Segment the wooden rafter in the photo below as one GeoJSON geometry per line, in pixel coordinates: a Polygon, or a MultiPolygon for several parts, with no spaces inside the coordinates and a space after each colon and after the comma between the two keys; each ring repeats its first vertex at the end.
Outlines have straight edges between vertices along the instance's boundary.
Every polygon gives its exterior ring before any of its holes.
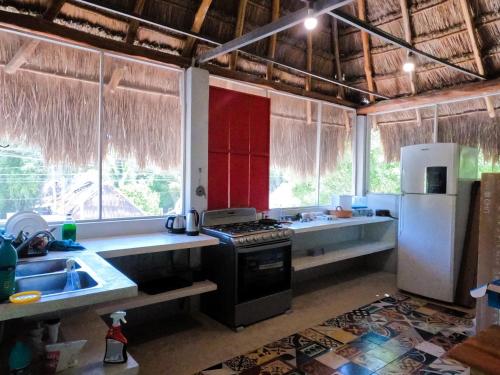
{"type": "MultiPolygon", "coordinates": [[[[472,8],[467,0],[460,0],[462,11],[470,41],[472,48],[474,59],[476,63],[479,74],[485,75],[485,70],[479,46],[479,41],[473,18],[472,8]]],[[[487,110],[490,117],[493,118],[495,117],[495,109],[491,98],[487,97],[486,96],[485,101],[487,110]]]]}
{"type": "MultiPolygon", "coordinates": [[[[112,72],[109,82],[105,86],[105,94],[115,93],[116,90],[127,73],[129,69],[125,66],[120,67],[115,67],[112,72]]],[[[128,25],[127,33],[125,39],[125,44],[133,44],[137,34],[139,23],[137,20],[131,20],[128,25]]],[[[145,4],[146,0],[136,0],[132,11],[134,15],[139,16],[142,14],[145,4]]]]}
{"type": "MultiPolygon", "coordinates": [[[[402,13],[403,26],[405,38],[406,42],[413,46],[413,41],[411,27],[411,21],[409,9],[407,0],[400,0],[400,4],[402,13]]],[[[417,78],[415,70],[409,73],[410,85],[412,95],[417,94],[417,78]]],[[[422,125],[422,117],[419,109],[417,107],[416,111],[417,125],[420,126],[422,125]]]]}
{"type": "Polygon", "coordinates": [[[408,97],[386,100],[374,104],[356,109],[358,115],[364,115],[389,112],[446,103],[456,101],[468,100],[484,96],[490,96],[500,93],[500,78],[495,79],[469,83],[454,87],[440,90],[434,90],[417,95],[408,97]]]}
{"type": "MultiPolygon", "coordinates": [[[[203,24],[209,9],[210,5],[212,4],[212,0],[202,0],[195,15],[191,29],[191,31],[195,33],[199,33],[203,24]]],[[[182,52],[182,56],[187,57],[193,57],[193,50],[196,43],[196,39],[192,37],[188,37],[185,44],[182,52]]]]}
{"type": "MultiPolygon", "coordinates": [[[[23,44],[17,51],[11,60],[5,65],[4,71],[9,74],[13,74],[26,62],[36,49],[40,42],[39,40],[31,40],[23,44]]],[[[63,6],[67,0],[53,0],[42,15],[42,19],[51,22],[55,19],[63,6]]]]}
{"type": "MultiPolygon", "coordinates": [[[[125,41],[128,44],[133,44],[136,37],[139,26],[139,21],[135,20],[132,20],[129,24],[125,41]]],[[[136,0],[133,10],[133,14],[136,16],[140,16],[142,14],[145,4],[145,0],[136,0]]]]}
{"type": "MultiPolygon", "coordinates": [[[[372,60],[370,50],[370,37],[368,33],[361,31],[362,45],[363,49],[364,63],[364,69],[366,77],[369,92],[370,91],[375,91],[375,84],[373,78],[372,60]]],[[[362,20],[362,21],[366,21],[366,4],[365,0],[358,0],[358,18],[362,20]]],[[[370,94],[370,102],[374,102],[375,100],[374,96],[370,94]]]]}
{"type": "MultiPolygon", "coordinates": [[[[245,16],[246,12],[246,8],[249,0],[240,0],[239,2],[237,18],[235,31],[234,36],[236,38],[240,37],[243,33],[245,16]]],[[[231,70],[235,70],[236,68],[238,52],[235,51],[231,53],[230,58],[229,66],[231,70]]]]}
{"type": "MultiPolygon", "coordinates": [[[[268,50],[267,54],[268,58],[274,59],[275,55],[277,40],[277,34],[273,34],[269,39],[268,50]]],[[[280,0],[272,0],[272,15],[271,22],[275,21],[279,18],[280,10],[280,0]]],[[[273,63],[268,61],[267,68],[266,79],[272,80],[273,76],[273,63]]]]}
{"type": "MultiPolygon", "coordinates": [[[[312,66],[313,44],[313,33],[308,31],[307,35],[306,62],[306,70],[310,73],[312,70],[312,66]]],[[[312,105],[310,101],[306,101],[306,112],[307,124],[312,124],[312,105]]],[[[305,76],[305,91],[310,92],[312,88],[312,76],[305,76]]]]}
{"type": "MultiPolygon", "coordinates": [[[[338,80],[343,80],[340,58],[339,42],[338,31],[338,22],[336,18],[330,17],[331,27],[331,44],[332,52],[334,57],[335,75],[338,80]]],[[[338,88],[338,96],[344,99],[344,89],[341,85],[338,88]]]]}

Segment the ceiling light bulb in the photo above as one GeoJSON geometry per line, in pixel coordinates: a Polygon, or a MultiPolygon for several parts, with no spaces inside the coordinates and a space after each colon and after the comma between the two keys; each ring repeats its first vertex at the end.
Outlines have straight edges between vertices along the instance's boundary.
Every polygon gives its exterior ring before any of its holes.
{"type": "Polygon", "coordinates": [[[408,73],[415,71],[415,63],[412,61],[406,61],[403,65],[403,71],[407,72],[408,73]]]}
{"type": "Polygon", "coordinates": [[[318,21],[315,17],[309,16],[304,20],[304,27],[308,30],[312,30],[316,28],[318,23],[318,21]]]}

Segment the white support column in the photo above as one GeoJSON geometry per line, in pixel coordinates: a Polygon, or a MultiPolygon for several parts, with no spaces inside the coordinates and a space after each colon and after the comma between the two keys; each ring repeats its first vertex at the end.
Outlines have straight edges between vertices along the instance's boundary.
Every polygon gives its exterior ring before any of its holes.
{"type": "Polygon", "coordinates": [[[207,209],[208,161],[208,129],[209,107],[209,75],[208,71],[198,68],[192,67],[186,70],[185,99],[185,108],[186,112],[185,117],[185,192],[184,196],[185,202],[184,208],[186,211],[193,208],[200,212],[207,209]]]}
{"type": "Polygon", "coordinates": [[[365,195],[367,192],[367,171],[369,158],[369,154],[367,149],[368,139],[368,129],[367,116],[356,116],[356,121],[353,127],[352,141],[353,143],[353,155],[354,171],[355,195],[365,195]]]}

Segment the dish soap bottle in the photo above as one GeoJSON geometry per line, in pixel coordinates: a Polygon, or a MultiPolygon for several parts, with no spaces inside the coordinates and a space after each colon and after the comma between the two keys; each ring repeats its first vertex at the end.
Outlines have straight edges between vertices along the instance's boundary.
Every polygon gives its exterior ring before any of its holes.
{"type": "Polygon", "coordinates": [[[0,247],[0,301],[3,301],[9,298],[15,291],[15,271],[18,258],[16,249],[12,245],[12,238],[2,236],[2,243],[0,247]]]}
{"type": "Polygon", "coordinates": [[[72,213],[68,213],[64,222],[62,226],[62,239],[65,240],[70,240],[76,241],[76,232],[77,228],[76,223],[71,214],[72,213]]]}
{"type": "Polygon", "coordinates": [[[127,362],[127,344],[128,342],[126,338],[123,334],[121,328],[121,322],[126,323],[125,317],[127,312],[122,311],[118,311],[111,314],[110,316],[113,321],[112,326],[108,331],[106,338],[106,350],[104,359],[104,363],[111,364],[118,364],[127,362]]]}

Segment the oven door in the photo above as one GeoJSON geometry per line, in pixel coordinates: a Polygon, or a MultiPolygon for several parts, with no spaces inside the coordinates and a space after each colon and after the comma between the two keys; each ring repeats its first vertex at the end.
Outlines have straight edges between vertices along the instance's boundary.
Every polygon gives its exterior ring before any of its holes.
{"type": "Polygon", "coordinates": [[[291,241],[282,241],[280,242],[263,244],[254,246],[237,247],[237,258],[238,269],[237,276],[237,304],[253,300],[287,290],[291,288],[291,241]]]}

